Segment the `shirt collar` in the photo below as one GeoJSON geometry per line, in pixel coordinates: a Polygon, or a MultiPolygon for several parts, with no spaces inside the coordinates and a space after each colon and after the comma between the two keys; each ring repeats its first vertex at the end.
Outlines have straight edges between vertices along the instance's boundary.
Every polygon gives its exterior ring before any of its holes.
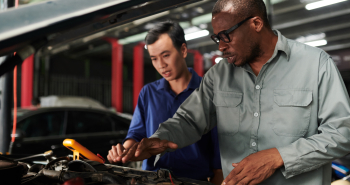
{"type": "MultiPolygon", "coordinates": [[[[201,81],[199,76],[198,75],[192,68],[188,68],[189,71],[192,75],[191,79],[185,91],[189,89],[196,89],[198,87],[197,82],[200,81],[201,81]]],[[[163,78],[159,80],[159,84],[158,85],[157,90],[164,89],[167,91],[171,90],[170,89],[170,86],[168,81],[163,78]]]]}
{"type": "Polygon", "coordinates": [[[273,30],[274,33],[278,36],[278,40],[276,46],[277,51],[282,51],[286,54],[287,58],[287,61],[289,61],[291,50],[288,44],[288,42],[287,38],[282,35],[278,30],[273,30]]]}
{"type": "MultiPolygon", "coordinates": [[[[278,30],[273,30],[274,34],[278,36],[278,40],[275,47],[274,54],[273,54],[271,59],[266,63],[268,63],[275,57],[278,51],[281,51],[285,53],[287,57],[287,61],[289,61],[291,50],[288,44],[288,42],[287,38],[282,35],[278,30]]],[[[248,64],[245,65],[241,67],[247,70],[253,72],[248,64]]]]}

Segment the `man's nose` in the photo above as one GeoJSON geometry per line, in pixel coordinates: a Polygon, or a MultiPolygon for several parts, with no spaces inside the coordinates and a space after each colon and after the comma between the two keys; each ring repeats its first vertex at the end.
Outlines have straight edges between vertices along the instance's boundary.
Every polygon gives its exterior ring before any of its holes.
{"type": "Polygon", "coordinates": [[[220,40],[219,43],[219,49],[222,53],[223,52],[228,48],[228,44],[225,42],[220,40]]]}
{"type": "Polygon", "coordinates": [[[159,68],[165,68],[167,65],[163,59],[160,59],[159,62],[159,68]]]}

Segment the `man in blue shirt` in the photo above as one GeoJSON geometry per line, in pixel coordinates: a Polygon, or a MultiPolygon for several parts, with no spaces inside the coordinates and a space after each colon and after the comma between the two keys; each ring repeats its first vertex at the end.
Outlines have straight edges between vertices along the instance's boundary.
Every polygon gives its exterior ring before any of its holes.
{"type": "MultiPolygon", "coordinates": [[[[139,98],[127,136],[123,145],[119,144],[112,147],[107,157],[111,163],[121,162],[124,151],[143,139],[151,136],[158,129],[159,124],[172,117],[178,108],[189,95],[200,85],[201,79],[192,68],[187,68],[185,59],[187,56],[187,47],[183,30],[178,24],[167,21],[159,24],[149,31],[145,41],[154,67],[164,78],[151,83],[144,86],[139,95],[139,98]]],[[[144,160],[142,167],[143,170],[148,170],[155,171],[161,168],[170,169],[177,177],[185,177],[200,180],[207,180],[208,176],[214,184],[221,184],[223,177],[220,158],[216,126],[212,131],[205,135],[196,143],[191,145],[166,154],[160,158],[158,162],[154,165],[155,157],[144,160]]]]}

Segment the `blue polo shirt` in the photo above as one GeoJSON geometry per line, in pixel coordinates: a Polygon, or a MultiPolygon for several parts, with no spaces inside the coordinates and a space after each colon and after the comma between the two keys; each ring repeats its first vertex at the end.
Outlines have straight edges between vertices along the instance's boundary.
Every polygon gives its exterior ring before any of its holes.
{"type": "MultiPolygon", "coordinates": [[[[199,87],[202,78],[192,69],[188,67],[188,70],[192,73],[192,77],[187,87],[184,91],[177,95],[172,91],[168,82],[164,78],[148,84],[143,87],[139,95],[138,102],[134,112],[133,117],[126,139],[130,139],[131,138],[139,142],[144,138],[147,138],[153,135],[158,128],[160,124],[173,116],[179,107],[195,89],[199,87]]],[[[189,146],[177,150],[173,152],[169,152],[162,156],[155,166],[154,165],[155,156],[152,157],[143,161],[142,170],[156,171],[160,168],[170,169],[176,177],[185,177],[200,180],[205,180],[209,177],[213,177],[213,169],[221,169],[221,165],[217,132],[216,126],[212,131],[202,136],[201,140],[189,146]]]]}

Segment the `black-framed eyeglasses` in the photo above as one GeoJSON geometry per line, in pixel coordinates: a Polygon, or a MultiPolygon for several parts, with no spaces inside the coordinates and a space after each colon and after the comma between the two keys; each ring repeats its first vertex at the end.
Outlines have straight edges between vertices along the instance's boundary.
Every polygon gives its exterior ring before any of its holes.
{"type": "Polygon", "coordinates": [[[211,35],[211,39],[217,44],[219,44],[220,40],[221,40],[227,43],[231,42],[231,40],[229,34],[229,33],[233,31],[243,24],[243,23],[252,18],[254,17],[249,17],[235,25],[227,30],[222,31],[217,34],[218,35],[213,34],[211,35]]]}

